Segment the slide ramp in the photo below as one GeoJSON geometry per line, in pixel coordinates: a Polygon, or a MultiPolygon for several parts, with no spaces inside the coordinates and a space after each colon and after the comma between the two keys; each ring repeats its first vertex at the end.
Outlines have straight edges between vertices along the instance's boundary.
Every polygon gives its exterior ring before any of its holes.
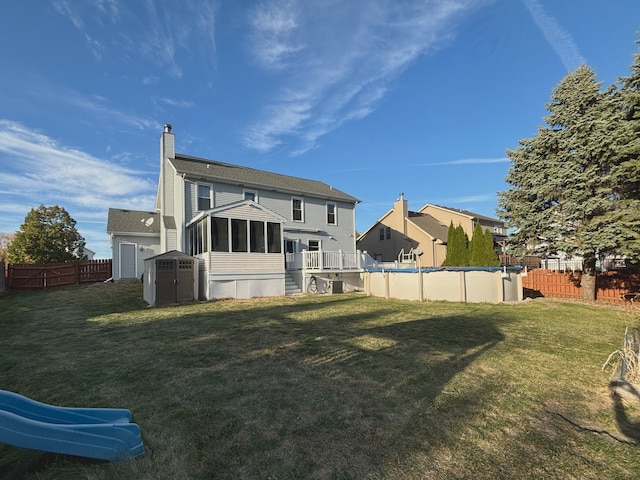
{"type": "Polygon", "coordinates": [[[115,462],[144,455],[144,448],[141,438],[139,426],[131,421],[131,412],[125,409],[60,407],[42,403],[12,392],[0,390],[0,442],[18,447],[105,460],[115,462]]]}

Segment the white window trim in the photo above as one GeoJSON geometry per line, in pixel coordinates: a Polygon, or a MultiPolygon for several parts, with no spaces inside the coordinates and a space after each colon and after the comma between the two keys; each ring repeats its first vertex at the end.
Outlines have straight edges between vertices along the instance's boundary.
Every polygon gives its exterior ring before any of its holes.
{"type": "Polygon", "coordinates": [[[197,212],[204,211],[199,209],[199,198],[200,200],[199,191],[199,186],[205,186],[209,187],[209,202],[210,206],[209,209],[214,208],[214,204],[213,185],[209,183],[203,182],[196,182],[196,187],[195,196],[196,200],[195,211],[197,212]]]}
{"type": "Polygon", "coordinates": [[[254,201],[257,203],[259,203],[259,198],[257,190],[243,189],[243,199],[246,199],[246,193],[252,193],[254,196],[254,201]]]}
{"type": "Polygon", "coordinates": [[[302,223],[304,223],[305,219],[305,205],[304,198],[302,197],[291,197],[291,215],[292,221],[302,223]],[[300,220],[295,220],[294,217],[294,210],[293,208],[294,200],[300,200],[301,218],[300,220]]]}
{"type": "Polygon", "coordinates": [[[338,208],[337,203],[333,202],[327,202],[326,205],[326,210],[325,212],[327,225],[331,225],[334,226],[338,225],[338,208]],[[329,205],[333,205],[334,207],[334,223],[329,223],[328,219],[329,209],[329,205]]]}

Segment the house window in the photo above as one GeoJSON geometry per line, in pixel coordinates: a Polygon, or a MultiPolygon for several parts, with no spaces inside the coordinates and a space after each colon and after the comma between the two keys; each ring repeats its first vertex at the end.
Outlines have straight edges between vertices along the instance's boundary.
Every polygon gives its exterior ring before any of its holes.
{"type": "Polygon", "coordinates": [[[245,220],[231,219],[232,243],[232,252],[247,252],[247,221],[245,220]]]}
{"type": "Polygon", "coordinates": [[[229,239],[228,218],[223,218],[211,217],[211,250],[219,252],[229,252],[229,239]]]}
{"type": "Polygon", "coordinates": [[[281,228],[280,223],[267,222],[267,237],[268,253],[282,253],[281,228]]]}
{"type": "Polygon", "coordinates": [[[379,240],[382,241],[385,239],[385,228],[383,227],[382,226],[379,230],[379,240]]]}
{"type": "Polygon", "coordinates": [[[250,230],[250,251],[254,253],[265,253],[265,223],[261,221],[253,221],[253,220],[249,222],[250,230]]]}
{"type": "Polygon", "coordinates": [[[337,213],[336,204],[334,203],[327,203],[327,223],[330,225],[336,225],[337,223],[337,213]]]}
{"type": "Polygon", "coordinates": [[[292,217],[293,221],[297,221],[302,222],[304,221],[303,208],[303,200],[300,198],[292,198],[292,217]]]}
{"type": "Polygon", "coordinates": [[[295,253],[299,251],[298,244],[299,246],[299,240],[285,239],[285,252],[288,253],[295,253]]]}
{"type": "Polygon", "coordinates": [[[320,241],[318,240],[310,240],[309,239],[308,244],[309,251],[319,251],[320,249],[320,241]]]}
{"type": "Polygon", "coordinates": [[[201,211],[209,209],[212,207],[211,196],[212,189],[210,185],[202,184],[197,184],[197,210],[201,211]]]}
{"type": "Polygon", "coordinates": [[[258,202],[258,196],[256,191],[246,190],[244,190],[244,199],[247,200],[251,200],[257,202],[258,202]]]}
{"type": "Polygon", "coordinates": [[[381,227],[379,230],[379,240],[382,241],[391,239],[391,228],[389,227],[381,227]]]}

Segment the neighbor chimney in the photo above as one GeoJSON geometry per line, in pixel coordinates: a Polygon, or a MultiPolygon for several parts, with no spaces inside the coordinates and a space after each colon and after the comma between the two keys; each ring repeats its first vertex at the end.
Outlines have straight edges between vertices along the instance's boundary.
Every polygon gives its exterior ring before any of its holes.
{"type": "Polygon", "coordinates": [[[165,124],[164,127],[164,132],[167,133],[171,133],[172,125],[170,124],[165,124]]]}
{"type": "Polygon", "coordinates": [[[406,235],[407,233],[406,227],[407,225],[406,219],[408,218],[408,203],[404,197],[404,193],[400,193],[398,200],[394,204],[394,212],[398,212],[397,220],[402,224],[396,225],[396,229],[406,235]]]}

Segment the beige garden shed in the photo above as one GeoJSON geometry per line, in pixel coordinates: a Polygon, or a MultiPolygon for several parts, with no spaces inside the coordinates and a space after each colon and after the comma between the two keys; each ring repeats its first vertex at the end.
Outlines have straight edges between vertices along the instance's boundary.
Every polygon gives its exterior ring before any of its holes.
{"type": "Polygon", "coordinates": [[[173,250],[144,260],[145,265],[143,279],[144,287],[143,298],[150,305],[161,305],[176,304],[196,300],[198,293],[198,264],[197,259],[181,252],[173,250]]]}

